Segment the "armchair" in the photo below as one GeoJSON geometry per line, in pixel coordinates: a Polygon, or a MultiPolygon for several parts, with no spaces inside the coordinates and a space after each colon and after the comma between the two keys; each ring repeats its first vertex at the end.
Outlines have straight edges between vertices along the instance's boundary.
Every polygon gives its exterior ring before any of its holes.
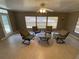
{"type": "Polygon", "coordinates": [[[23,43],[29,45],[30,44],[30,40],[32,40],[34,36],[29,33],[28,31],[23,29],[24,30],[21,30],[19,31],[21,35],[23,40],[24,40],[23,43]],[[27,40],[28,42],[29,43],[26,42],[27,40]]]}
{"type": "Polygon", "coordinates": [[[67,36],[68,36],[69,32],[65,32],[64,34],[59,33],[56,38],[56,41],[57,43],[61,43],[62,44],[66,42],[64,41],[67,36]]]}

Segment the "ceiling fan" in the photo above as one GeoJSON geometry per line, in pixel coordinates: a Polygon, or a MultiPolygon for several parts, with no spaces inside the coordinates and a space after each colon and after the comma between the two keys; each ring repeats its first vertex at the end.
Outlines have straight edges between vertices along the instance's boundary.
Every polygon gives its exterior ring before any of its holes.
{"type": "Polygon", "coordinates": [[[45,3],[42,3],[40,4],[41,8],[37,11],[41,13],[53,12],[54,10],[46,8],[45,7],[45,3]]]}

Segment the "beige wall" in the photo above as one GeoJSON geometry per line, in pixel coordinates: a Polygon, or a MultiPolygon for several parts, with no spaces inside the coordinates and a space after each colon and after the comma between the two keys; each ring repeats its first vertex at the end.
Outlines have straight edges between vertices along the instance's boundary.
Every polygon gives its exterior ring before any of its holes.
{"type": "Polygon", "coordinates": [[[57,29],[64,29],[72,33],[73,33],[78,36],[79,36],[79,34],[75,34],[74,32],[74,30],[76,23],[78,19],[79,12],[67,13],[56,12],[45,14],[41,14],[33,12],[22,12],[12,11],[14,12],[10,11],[10,13],[11,19],[15,19],[13,20],[11,20],[11,21],[13,25],[14,30],[18,30],[22,28],[25,28],[26,29],[25,16],[58,16],[59,17],[57,29]]]}
{"type": "Polygon", "coordinates": [[[15,20],[16,22],[15,17],[15,16],[13,12],[11,11],[9,11],[9,16],[12,28],[13,32],[16,32],[16,27],[15,20]]]}
{"type": "Polygon", "coordinates": [[[79,34],[75,33],[74,32],[77,21],[79,16],[79,12],[72,12],[74,13],[70,13],[68,16],[68,20],[67,18],[66,22],[65,26],[67,26],[64,28],[73,34],[79,37],[79,34]]]}
{"type": "Polygon", "coordinates": [[[22,28],[26,28],[25,20],[25,16],[58,16],[59,17],[57,29],[62,29],[63,28],[65,24],[64,25],[66,18],[67,20],[67,17],[68,13],[60,13],[58,12],[57,14],[57,12],[45,14],[41,14],[33,12],[14,12],[15,16],[16,24],[16,26],[18,30],[22,28]]]}
{"type": "Polygon", "coordinates": [[[78,19],[79,12],[66,13],[56,12],[45,14],[41,14],[33,12],[24,12],[14,11],[10,11],[9,14],[11,19],[11,23],[14,31],[18,30],[22,28],[26,29],[25,16],[58,16],[59,17],[57,29],[64,29],[78,36],[79,36],[79,34],[74,33],[75,26],[78,19]]]}

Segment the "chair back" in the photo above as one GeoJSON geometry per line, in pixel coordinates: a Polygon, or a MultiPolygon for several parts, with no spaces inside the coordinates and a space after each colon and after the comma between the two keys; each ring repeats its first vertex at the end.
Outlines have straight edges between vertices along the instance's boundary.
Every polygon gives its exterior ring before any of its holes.
{"type": "Polygon", "coordinates": [[[65,39],[67,37],[70,32],[67,32],[65,36],[65,39]]]}
{"type": "Polygon", "coordinates": [[[19,31],[22,37],[23,36],[25,37],[31,34],[26,30],[22,29],[19,31]]]}
{"type": "Polygon", "coordinates": [[[46,32],[52,32],[52,26],[46,26],[46,32]]]}
{"type": "Polygon", "coordinates": [[[38,30],[37,26],[33,26],[32,29],[34,32],[38,31],[38,30]]]}

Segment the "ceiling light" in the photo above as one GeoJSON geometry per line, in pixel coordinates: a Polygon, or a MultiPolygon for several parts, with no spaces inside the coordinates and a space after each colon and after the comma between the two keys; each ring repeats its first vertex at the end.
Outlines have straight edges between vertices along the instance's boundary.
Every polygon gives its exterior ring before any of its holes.
{"type": "Polygon", "coordinates": [[[41,13],[46,13],[47,12],[46,9],[42,8],[38,11],[41,13]]]}
{"type": "Polygon", "coordinates": [[[40,5],[41,7],[37,12],[43,13],[47,13],[47,10],[49,12],[53,12],[54,10],[46,8],[45,7],[45,3],[41,3],[40,5]]]}

